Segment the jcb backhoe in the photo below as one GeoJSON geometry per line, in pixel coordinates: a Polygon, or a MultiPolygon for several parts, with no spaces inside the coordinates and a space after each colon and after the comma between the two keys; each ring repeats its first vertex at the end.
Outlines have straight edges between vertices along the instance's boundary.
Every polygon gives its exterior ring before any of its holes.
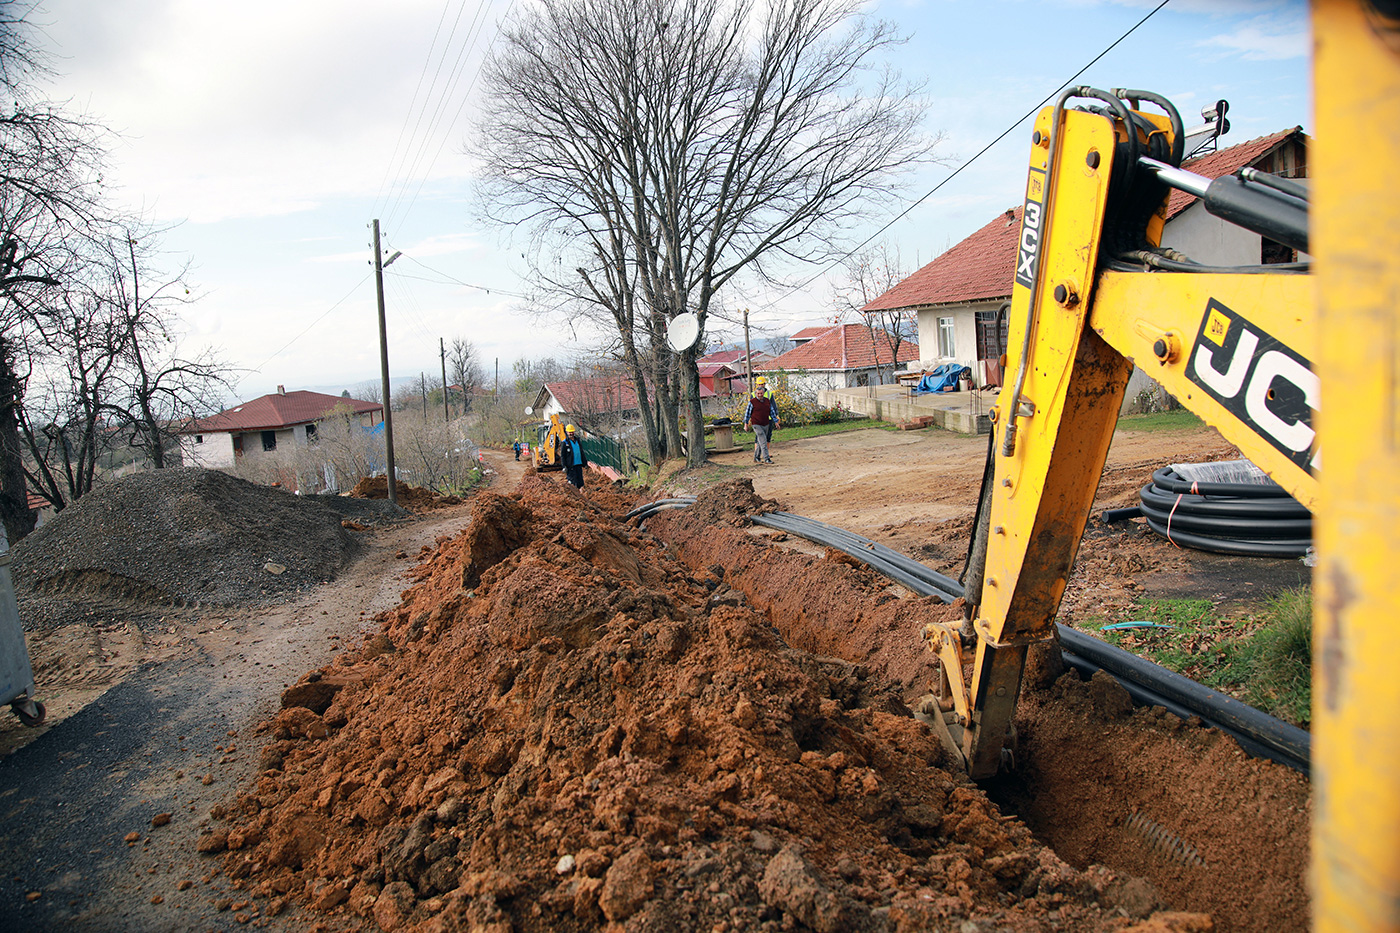
{"type": "Polygon", "coordinates": [[[1131,368],[1140,366],[1312,511],[1319,563],[1314,571],[1313,908],[1317,930],[1400,930],[1400,597],[1394,570],[1400,547],[1400,161],[1400,2],[1318,0],[1312,5],[1316,134],[1308,183],[1249,172],[1212,181],[1180,170],[1184,127],[1170,102],[1149,92],[1071,87],[1034,124],[1013,294],[1007,372],[1014,375],[993,411],[996,440],[966,584],[971,613],[963,625],[928,625],[927,636],[941,663],[940,714],[932,717],[975,778],[993,775],[1004,760],[1029,645],[1053,639],[1055,617],[1091,506],[1131,368]],[[1197,194],[1211,212],[1297,251],[1304,263],[1222,269],[1158,246],[1170,189],[1197,194]]]}

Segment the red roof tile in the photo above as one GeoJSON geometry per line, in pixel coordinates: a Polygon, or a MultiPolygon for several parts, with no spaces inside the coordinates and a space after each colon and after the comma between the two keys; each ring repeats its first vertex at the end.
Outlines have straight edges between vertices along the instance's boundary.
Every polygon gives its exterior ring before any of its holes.
{"type": "Polygon", "coordinates": [[[1018,206],[1004,212],[969,237],[960,242],[861,309],[866,312],[930,305],[1004,298],[1010,296],[1022,208],[1018,206]]]}
{"type": "MultiPolygon", "coordinates": [[[[1003,299],[1010,297],[1022,207],[1007,211],[869,303],[861,310],[867,312],[934,305],[1003,299]]],[[[1282,146],[1295,134],[1301,134],[1301,126],[1289,129],[1231,147],[1183,164],[1184,169],[1213,179],[1255,163],[1282,146]]],[[[1168,220],[1186,209],[1197,198],[1184,192],[1173,191],[1168,200],[1168,220]]]]}
{"type": "Polygon", "coordinates": [[[303,390],[265,395],[206,418],[195,420],[179,432],[184,434],[227,432],[281,428],[320,421],[339,406],[348,406],[354,414],[382,411],[382,406],[378,403],[303,390]]]}
{"type": "Polygon", "coordinates": [[[561,407],[564,412],[582,414],[618,411],[617,397],[621,386],[621,409],[637,409],[637,395],[631,380],[625,378],[620,381],[616,376],[569,381],[547,382],[544,387],[561,407]]]}
{"type": "Polygon", "coordinates": [[[789,339],[796,341],[809,340],[814,339],[830,330],[837,325],[827,324],[825,325],[807,327],[792,335],[789,339]]]}
{"type": "MultiPolygon", "coordinates": [[[[720,350],[697,359],[697,364],[727,363],[737,367],[742,366],[745,354],[742,348],[720,350]]],[[[755,364],[772,358],[770,354],[756,349],[751,352],[755,364]]]]}
{"type": "MultiPolygon", "coordinates": [[[[872,341],[870,330],[865,324],[846,324],[834,326],[823,331],[821,335],[792,350],[756,367],[761,370],[791,371],[796,370],[848,370],[869,369],[879,365],[889,365],[891,361],[892,340],[877,330],[876,339],[872,341]]],[[[897,364],[919,359],[919,349],[917,344],[906,339],[899,344],[897,364]]]]}

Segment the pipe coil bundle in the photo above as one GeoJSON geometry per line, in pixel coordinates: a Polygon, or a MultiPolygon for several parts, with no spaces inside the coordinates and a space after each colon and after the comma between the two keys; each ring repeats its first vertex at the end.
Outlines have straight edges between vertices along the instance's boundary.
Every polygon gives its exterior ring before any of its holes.
{"type": "Polygon", "coordinates": [[[1170,466],[1155,470],[1151,483],[1140,492],[1140,510],[1153,531],[1180,546],[1224,554],[1281,557],[1302,557],[1312,540],[1312,517],[1309,510],[1271,480],[1261,483],[1217,482],[1194,482],[1183,477],[1170,466]]]}

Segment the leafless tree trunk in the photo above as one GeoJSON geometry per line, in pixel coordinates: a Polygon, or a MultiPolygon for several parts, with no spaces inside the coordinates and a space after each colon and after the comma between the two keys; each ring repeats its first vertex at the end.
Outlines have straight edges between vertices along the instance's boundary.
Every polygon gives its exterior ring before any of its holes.
{"type": "Polygon", "coordinates": [[[705,460],[695,346],[675,355],[664,341],[665,324],[677,313],[696,313],[704,346],[706,317],[716,294],[741,274],[770,279],[786,263],[823,261],[835,257],[839,235],[890,195],[901,171],[928,155],[932,144],[917,131],[924,109],[890,72],[873,72],[879,53],[897,41],[889,26],[865,19],[851,0],[776,0],[760,15],[749,0],[721,4],[705,0],[545,0],[516,14],[486,71],[487,104],[475,147],[486,165],[491,216],[506,223],[528,222],[539,241],[577,258],[574,263],[538,263],[541,282],[573,309],[592,305],[616,328],[644,412],[654,391],[662,407],[662,426],[647,425],[649,448],[659,450],[658,428],[671,435],[684,394],[691,464],[705,460]],[[574,278],[551,270],[574,268],[574,278]]]}
{"type": "Polygon", "coordinates": [[[889,291],[907,277],[897,249],[893,249],[884,241],[849,257],[843,263],[846,279],[844,284],[833,287],[833,302],[838,322],[855,316],[865,324],[873,345],[882,360],[888,351],[890,365],[876,365],[877,381],[883,385],[887,367],[892,374],[898,367],[898,353],[904,343],[911,341],[917,332],[917,323],[913,312],[906,309],[889,309],[863,310],[872,302],[889,291]]]}

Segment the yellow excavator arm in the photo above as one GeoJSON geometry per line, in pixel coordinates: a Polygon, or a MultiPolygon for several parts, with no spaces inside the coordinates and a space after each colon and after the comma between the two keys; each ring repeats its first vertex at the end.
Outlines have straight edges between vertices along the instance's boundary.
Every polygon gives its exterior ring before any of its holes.
{"type": "Polygon", "coordinates": [[[1131,370],[1137,364],[1315,514],[1313,778],[1317,791],[1313,847],[1314,913],[1319,930],[1400,930],[1400,654],[1395,637],[1400,618],[1394,568],[1400,546],[1400,232],[1400,3],[1318,0],[1314,4],[1316,135],[1309,186],[1249,173],[1216,183],[1180,172],[1182,126],[1169,101],[1144,92],[1072,88],[1040,114],[1034,127],[1010,321],[1008,382],[994,410],[993,474],[979,511],[980,532],[967,588],[968,620],[929,626],[925,634],[941,661],[940,729],[975,778],[994,775],[1007,755],[1028,648],[1053,638],[1055,617],[1088,517],[1131,370]],[[1197,193],[1211,211],[1314,258],[1311,269],[1219,269],[1194,264],[1158,246],[1170,186],[1197,193]]]}

